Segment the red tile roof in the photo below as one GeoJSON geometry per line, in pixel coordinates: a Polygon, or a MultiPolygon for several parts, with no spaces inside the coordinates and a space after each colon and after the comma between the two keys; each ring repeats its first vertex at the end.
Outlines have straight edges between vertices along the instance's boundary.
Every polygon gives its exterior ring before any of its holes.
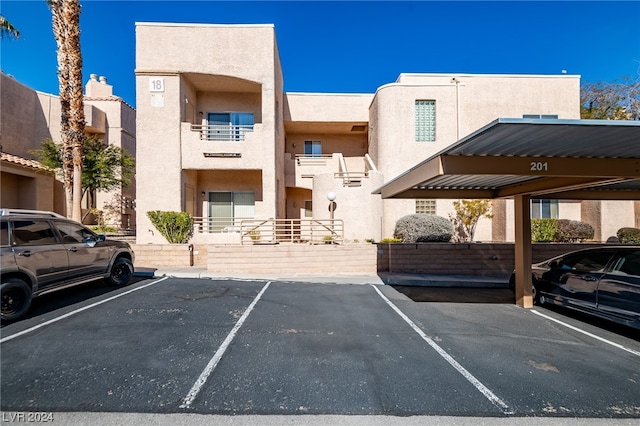
{"type": "Polygon", "coordinates": [[[15,164],[35,169],[48,171],[52,171],[50,168],[45,166],[38,161],[24,158],[14,155],[2,152],[0,154],[0,159],[9,163],[15,164]]]}

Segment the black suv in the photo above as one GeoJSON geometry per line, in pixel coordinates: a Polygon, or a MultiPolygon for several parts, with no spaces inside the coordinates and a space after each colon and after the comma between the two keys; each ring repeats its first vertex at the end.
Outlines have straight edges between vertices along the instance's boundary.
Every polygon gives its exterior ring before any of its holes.
{"type": "Polygon", "coordinates": [[[32,298],[63,288],[96,280],[105,279],[109,284],[118,286],[126,284],[133,276],[134,268],[133,264],[134,254],[128,243],[113,240],[109,240],[78,223],[51,212],[0,209],[0,244],[1,262],[0,266],[1,282],[0,292],[1,302],[1,320],[7,321],[15,320],[25,314],[29,308],[32,298]]]}

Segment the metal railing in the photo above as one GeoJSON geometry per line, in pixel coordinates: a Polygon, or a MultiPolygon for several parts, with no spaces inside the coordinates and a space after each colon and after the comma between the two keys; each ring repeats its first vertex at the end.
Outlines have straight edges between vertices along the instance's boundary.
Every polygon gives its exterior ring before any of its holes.
{"type": "Polygon", "coordinates": [[[247,133],[253,132],[254,126],[252,125],[205,125],[191,124],[191,131],[200,132],[200,140],[206,140],[222,142],[243,142],[247,133]]]}
{"type": "Polygon", "coordinates": [[[344,224],[342,220],[333,219],[335,220],[325,219],[320,220],[308,219],[276,219],[262,220],[255,219],[251,220],[242,220],[240,230],[242,244],[273,244],[286,242],[295,243],[322,244],[341,244],[344,240],[344,224]]]}
{"type": "Polygon", "coordinates": [[[303,154],[295,154],[297,165],[302,166],[325,166],[328,160],[332,158],[332,154],[307,155],[303,154]]]}
{"type": "Polygon", "coordinates": [[[199,233],[233,233],[240,232],[240,225],[241,221],[249,218],[218,217],[194,217],[194,232],[199,233]]]}
{"type": "Polygon", "coordinates": [[[343,183],[343,186],[362,186],[362,179],[365,179],[369,177],[368,172],[334,172],[334,178],[338,179],[342,179],[343,183]]]}
{"type": "Polygon", "coordinates": [[[273,244],[289,242],[294,243],[323,244],[341,244],[344,240],[344,224],[342,220],[336,219],[270,219],[216,218],[194,217],[194,232],[203,233],[238,233],[242,244],[273,244]]]}

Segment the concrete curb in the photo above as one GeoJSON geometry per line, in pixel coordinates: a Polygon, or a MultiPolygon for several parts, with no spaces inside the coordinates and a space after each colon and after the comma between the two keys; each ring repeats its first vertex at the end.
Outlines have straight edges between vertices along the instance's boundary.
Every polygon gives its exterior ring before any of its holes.
{"type": "Polygon", "coordinates": [[[359,284],[392,285],[445,287],[492,288],[508,288],[509,276],[495,277],[455,275],[415,274],[382,272],[375,274],[333,274],[329,275],[309,274],[286,274],[282,275],[256,274],[213,273],[202,267],[136,267],[135,275],[141,277],[153,277],[168,276],[182,278],[190,278],[256,280],[290,281],[316,283],[359,284]]]}

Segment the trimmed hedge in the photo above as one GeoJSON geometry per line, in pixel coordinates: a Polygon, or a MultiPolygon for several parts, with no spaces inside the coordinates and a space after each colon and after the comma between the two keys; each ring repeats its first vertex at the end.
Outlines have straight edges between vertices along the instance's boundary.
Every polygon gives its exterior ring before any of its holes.
{"type": "Polygon", "coordinates": [[[557,229],[557,219],[552,219],[545,218],[541,219],[531,219],[531,237],[532,241],[537,242],[550,242],[554,241],[554,237],[557,229]]]}
{"type": "Polygon", "coordinates": [[[564,219],[531,219],[531,237],[533,242],[559,242],[570,243],[581,242],[585,240],[593,239],[594,235],[594,230],[591,225],[580,221],[564,219]]]}
{"type": "Polygon", "coordinates": [[[403,243],[426,242],[449,242],[454,232],[452,223],[447,219],[440,216],[424,214],[411,214],[403,217],[398,220],[394,231],[394,238],[399,238],[403,243]]]}
{"type": "Polygon", "coordinates": [[[640,229],[628,227],[624,227],[619,229],[616,234],[618,238],[621,243],[625,243],[640,244],[640,229]]]}
{"type": "Polygon", "coordinates": [[[156,211],[158,210],[146,212],[148,217],[154,226],[167,241],[172,244],[180,244],[187,243],[193,233],[193,219],[190,214],[186,212],[164,211],[156,211]]]}
{"type": "Polygon", "coordinates": [[[594,230],[592,226],[584,222],[565,219],[559,219],[557,222],[557,228],[554,237],[554,242],[567,242],[572,243],[577,242],[581,242],[585,240],[593,239],[594,235],[594,230]]]}

